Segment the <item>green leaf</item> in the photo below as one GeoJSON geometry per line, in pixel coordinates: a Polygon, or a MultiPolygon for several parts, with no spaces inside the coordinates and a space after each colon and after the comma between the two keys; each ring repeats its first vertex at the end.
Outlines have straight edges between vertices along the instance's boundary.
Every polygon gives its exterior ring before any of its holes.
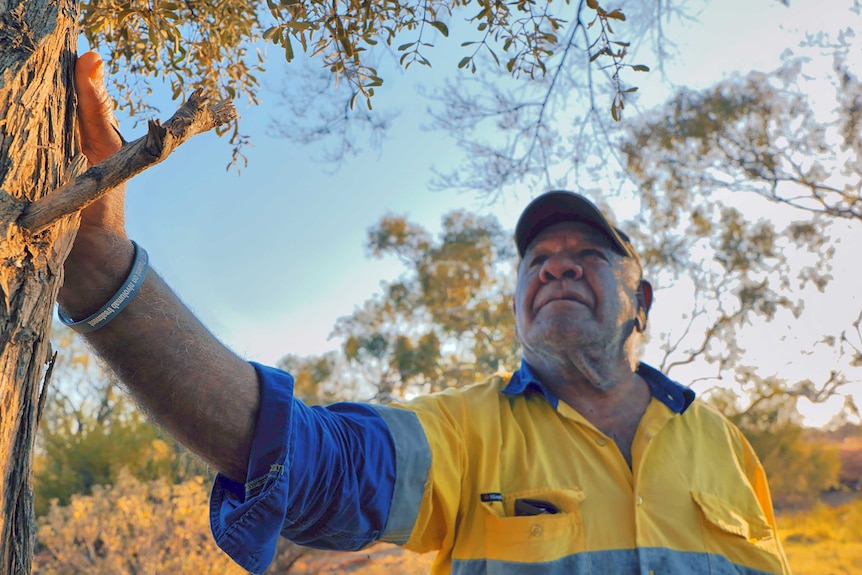
{"type": "Polygon", "coordinates": [[[435,22],[430,22],[430,25],[437,29],[444,37],[448,37],[449,33],[448,28],[443,22],[437,21],[433,21],[435,22]]]}
{"type": "Polygon", "coordinates": [[[397,47],[397,51],[403,51],[415,45],[415,42],[410,42],[401,45],[397,47]]]}
{"type": "Polygon", "coordinates": [[[643,65],[635,65],[631,67],[634,71],[645,72],[649,72],[650,70],[649,66],[643,65]]]}
{"type": "Polygon", "coordinates": [[[458,65],[459,70],[460,69],[464,68],[469,65],[472,58],[469,56],[465,56],[467,57],[462,58],[458,65]]]}

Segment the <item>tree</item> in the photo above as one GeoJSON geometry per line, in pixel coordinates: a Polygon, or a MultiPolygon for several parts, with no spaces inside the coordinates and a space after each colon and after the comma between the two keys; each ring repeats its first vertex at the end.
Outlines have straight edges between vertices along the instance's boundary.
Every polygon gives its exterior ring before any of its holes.
{"type": "Polygon", "coordinates": [[[206,109],[198,95],[192,95],[179,114],[163,125],[150,121],[148,136],[133,142],[103,164],[84,173],[85,164],[77,137],[75,98],[71,89],[75,59],[77,5],[73,2],[45,3],[38,0],[26,0],[13,6],[5,4],[0,11],[0,114],[0,234],[4,239],[0,253],[0,417],[0,573],[30,573],[34,538],[32,476],[32,450],[51,367],[42,375],[51,354],[49,338],[52,309],[62,278],[63,264],[74,239],[80,209],[106,191],[154,162],[162,161],[178,144],[199,131],[204,131],[231,119],[234,113],[230,104],[206,109]]]}
{"type": "Polygon", "coordinates": [[[15,223],[25,205],[59,187],[76,174],[78,166],[70,161],[79,152],[74,131],[74,100],[69,88],[75,52],[74,2],[48,3],[33,1],[18,4],[14,12],[7,4],[0,13],[0,116],[4,119],[0,134],[0,235],[5,239],[0,254],[0,323],[3,327],[0,336],[0,480],[0,573],[29,573],[34,539],[32,507],[31,453],[44,395],[42,373],[50,354],[49,334],[51,313],[61,279],[62,264],[74,238],[75,216],[67,217],[36,237],[15,223]]]}
{"type": "MultiPolygon", "coordinates": [[[[699,302],[691,317],[692,326],[699,316],[707,329],[692,339],[665,338],[666,366],[679,365],[703,357],[741,374],[751,371],[741,363],[738,336],[755,317],[771,320],[785,309],[798,318],[805,308],[806,288],[825,291],[832,278],[831,262],[841,244],[835,239],[841,222],[857,230],[862,222],[862,176],[859,105],[862,83],[843,66],[840,51],[836,56],[831,114],[819,113],[810,94],[824,95],[822,78],[815,89],[800,60],[792,60],[771,74],[756,73],[723,82],[704,92],[682,91],[664,106],[631,125],[620,146],[628,175],[639,184],[640,218],[652,232],[643,236],[647,260],[656,268],[680,277],[691,276],[699,289],[699,302]],[[690,257],[697,252],[708,254],[705,261],[690,257]],[[752,212],[765,214],[757,219],[745,214],[752,212]]],[[[850,311],[846,327],[839,333],[816,333],[812,344],[835,347],[834,359],[817,382],[808,377],[782,385],[786,393],[820,402],[858,379],[862,362],[861,309],[850,311]]]]}
{"type": "Polygon", "coordinates": [[[285,357],[279,365],[294,374],[300,394],[309,394],[312,400],[362,399],[386,402],[480,381],[494,372],[516,369],[518,362],[514,323],[511,305],[514,282],[514,249],[510,237],[495,219],[457,211],[444,216],[439,238],[434,240],[428,231],[398,216],[388,215],[369,231],[368,250],[373,257],[395,256],[405,265],[405,272],[400,278],[383,284],[381,293],[367,301],[350,316],[340,319],[333,332],[345,342],[340,352],[309,358],[285,357]]]}

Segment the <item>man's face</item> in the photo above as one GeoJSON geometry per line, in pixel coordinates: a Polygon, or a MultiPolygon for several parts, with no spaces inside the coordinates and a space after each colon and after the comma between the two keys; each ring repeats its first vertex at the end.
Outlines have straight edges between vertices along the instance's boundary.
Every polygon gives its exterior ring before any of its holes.
{"type": "Polygon", "coordinates": [[[519,266],[514,305],[518,335],[528,360],[537,353],[555,355],[580,346],[588,346],[598,351],[619,351],[630,334],[638,311],[637,296],[639,273],[636,263],[615,251],[609,238],[588,224],[577,222],[563,222],[544,229],[528,247],[519,266]]]}

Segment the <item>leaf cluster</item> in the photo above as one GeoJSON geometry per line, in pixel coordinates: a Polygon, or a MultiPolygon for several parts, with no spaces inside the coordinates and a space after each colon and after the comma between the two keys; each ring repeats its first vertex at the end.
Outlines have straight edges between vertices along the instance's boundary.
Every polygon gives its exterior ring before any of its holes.
{"type": "MultiPolygon", "coordinates": [[[[255,45],[261,40],[279,47],[288,63],[294,60],[298,49],[318,61],[331,73],[336,85],[342,80],[350,86],[350,109],[361,97],[370,111],[373,92],[384,83],[374,64],[376,45],[396,49],[401,67],[408,68],[413,64],[432,65],[427,53],[438,37],[448,38],[451,20],[464,11],[475,37],[460,44],[469,52],[457,65],[476,72],[479,54],[485,54],[513,77],[542,78],[548,71],[548,60],[569,48],[568,21],[583,27],[583,10],[596,14],[590,25],[597,24],[600,31],[587,47],[592,59],[610,58],[616,94],[611,113],[617,118],[624,105],[623,96],[636,88],[623,88],[618,73],[625,67],[644,72],[648,67],[624,63],[630,41],[616,40],[610,22],[626,20],[621,9],[604,10],[595,0],[572,5],[568,0],[560,5],[524,0],[506,3],[489,0],[425,0],[418,2],[399,0],[267,0],[265,7],[238,0],[86,0],[80,4],[80,25],[87,40],[94,49],[107,51],[108,72],[117,89],[121,106],[132,114],[152,111],[142,98],[151,93],[150,79],[164,78],[176,100],[201,87],[210,96],[226,94],[231,100],[245,94],[253,104],[258,102],[259,73],[263,72],[264,55],[255,45]]],[[[235,122],[230,129],[236,160],[240,157],[239,147],[246,141],[235,122]]]]}

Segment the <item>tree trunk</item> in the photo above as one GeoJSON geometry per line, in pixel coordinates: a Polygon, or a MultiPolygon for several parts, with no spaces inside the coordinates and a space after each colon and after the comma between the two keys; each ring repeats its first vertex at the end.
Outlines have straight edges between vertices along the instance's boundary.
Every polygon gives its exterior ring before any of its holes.
{"type": "Polygon", "coordinates": [[[77,216],[67,217],[38,234],[29,234],[15,223],[26,205],[59,187],[73,175],[73,161],[79,151],[73,85],[73,73],[77,38],[76,21],[77,7],[74,0],[0,0],[0,423],[0,574],[30,574],[34,549],[35,531],[33,511],[32,456],[44,385],[42,376],[51,351],[49,339],[52,309],[62,278],[63,266],[77,227],[77,216]]]}

